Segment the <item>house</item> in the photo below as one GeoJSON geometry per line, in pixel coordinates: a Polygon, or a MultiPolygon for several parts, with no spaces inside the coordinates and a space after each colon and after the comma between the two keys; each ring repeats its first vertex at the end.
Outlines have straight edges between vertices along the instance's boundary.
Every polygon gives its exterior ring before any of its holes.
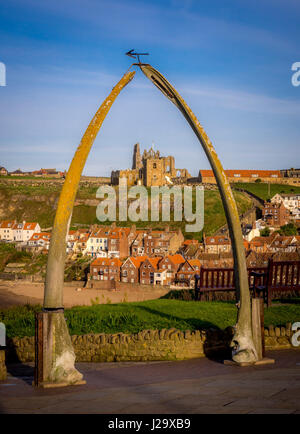
{"type": "Polygon", "coordinates": [[[227,237],[223,235],[221,236],[212,236],[206,237],[204,234],[203,238],[204,250],[205,253],[216,253],[214,254],[226,252],[231,252],[231,240],[227,237]]]}
{"type": "Polygon", "coordinates": [[[74,252],[75,249],[74,248],[76,240],[76,235],[77,231],[75,230],[69,230],[66,241],[67,241],[67,245],[66,249],[67,253],[71,253],[74,252]]]}
{"type": "Polygon", "coordinates": [[[139,272],[141,264],[148,258],[144,256],[132,257],[132,256],[127,258],[124,262],[121,267],[121,280],[122,282],[126,282],[138,284],[140,280],[140,276],[139,272]]]}
{"type": "Polygon", "coordinates": [[[249,250],[251,250],[258,253],[266,253],[268,250],[271,243],[273,239],[273,236],[265,237],[263,237],[259,236],[252,239],[249,243],[249,250]]]}
{"type": "Polygon", "coordinates": [[[262,211],[263,218],[265,221],[269,226],[278,227],[285,225],[290,222],[290,211],[284,206],[283,202],[277,203],[268,202],[264,202],[264,207],[262,211]]]}
{"type": "Polygon", "coordinates": [[[19,242],[27,242],[31,238],[34,233],[40,233],[41,230],[40,225],[36,222],[31,222],[33,223],[23,221],[22,223],[19,223],[15,220],[11,221],[2,221],[0,224],[0,239],[8,241],[19,242]]]}
{"type": "Polygon", "coordinates": [[[166,276],[166,269],[164,270],[159,268],[159,262],[160,262],[162,258],[160,257],[149,257],[144,260],[140,266],[140,283],[143,284],[163,285],[165,284],[166,276]]]}
{"type": "Polygon", "coordinates": [[[13,176],[23,176],[28,175],[20,169],[15,170],[17,171],[10,172],[10,175],[13,176]]]}
{"type": "Polygon", "coordinates": [[[101,228],[91,233],[88,239],[86,244],[86,248],[85,253],[93,257],[107,257],[108,255],[108,237],[109,229],[101,228]]]}
{"type": "Polygon", "coordinates": [[[255,222],[251,225],[252,224],[247,224],[242,226],[242,232],[244,240],[249,241],[258,236],[260,236],[260,230],[259,225],[255,222]]]}
{"type": "Polygon", "coordinates": [[[144,237],[146,236],[146,232],[142,230],[137,230],[135,234],[133,239],[131,240],[132,234],[131,236],[129,235],[128,237],[130,253],[131,256],[143,256],[145,252],[144,251],[144,237]]]}
{"type": "Polygon", "coordinates": [[[23,224],[23,228],[22,241],[25,242],[32,238],[33,234],[40,233],[41,231],[41,229],[39,223],[35,222],[25,222],[24,220],[23,224]]]}
{"type": "Polygon", "coordinates": [[[190,286],[192,281],[195,277],[195,275],[199,274],[201,266],[201,263],[199,259],[189,259],[191,260],[187,260],[182,264],[180,266],[176,276],[176,281],[180,283],[180,282],[184,282],[188,284],[188,286],[190,286]]]}
{"type": "Polygon", "coordinates": [[[119,258],[96,258],[90,265],[90,275],[93,280],[111,280],[120,281],[120,275],[122,263],[119,258]]]}
{"type": "Polygon", "coordinates": [[[13,241],[14,239],[14,227],[17,223],[16,220],[5,220],[0,223],[0,239],[2,240],[9,241],[13,241]]]}
{"type": "Polygon", "coordinates": [[[48,250],[50,245],[51,233],[43,232],[39,232],[41,233],[34,233],[27,243],[29,247],[42,247],[46,250],[48,250]]]}
{"type": "Polygon", "coordinates": [[[33,171],[30,173],[32,176],[39,177],[58,178],[63,178],[65,174],[64,172],[58,171],[54,168],[49,169],[45,169],[41,168],[40,170],[33,171]]]}
{"type": "Polygon", "coordinates": [[[272,241],[268,247],[269,252],[283,252],[287,253],[291,252],[295,252],[300,249],[300,237],[298,236],[281,236],[277,234],[273,237],[272,241]]]}
{"type": "Polygon", "coordinates": [[[178,251],[184,240],[183,234],[179,228],[178,231],[170,231],[168,227],[163,231],[153,230],[151,229],[146,233],[143,239],[144,243],[144,254],[151,256],[164,256],[170,254],[174,254],[178,251]]]}
{"type": "Polygon", "coordinates": [[[201,263],[201,267],[210,268],[229,268],[233,267],[233,257],[232,252],[227,252],[229,253],[224,252],[226,253],[218,253],[220,254],[212,253],[198,253],[197,258],[200,262],[201,263]]]}
{"type": "Polygon", "coordinates": [[[74,246],[74,253],[82,253],[83,255],[87,254],[87,243],[90,235],[88,231],[86,230],[78,230],[77,232],[76,239],[73,246],[74,246]]]}
{"type": "Polygon", "coordinates": [[[163,258],[161,260],[159,264],[159,268],[162,270],[166,270],[166,274],[165,285],[170,285],[174,283],[176,279],[176,274],[181,264],[182,264],[186,261],[185,260],[181,254],[177,254],[173,255],[167,255],[163,258]]]}
{"type": "Polygon", "coordinates": [[[113,224],[112,227],[109,231],[107,241],[108,257],[115,257],[124,258],[129,256],[128,236],[130,232],[130,228],[126,228],[116,227],[113,224]]]}
{"type": "Polygon", "coordinates": [[[22,242],[23,240],[23,229],[25,222],[21,223],[15,223],[13,226],[13,230],[12,228],[13,234],[13,241],[16,242],[22,242]]]}
{"type": "Polygon", "coordinates": [[[277,193],[279,194],[274,195],[271,200],[271,203],[280,205],[278,204],[282,203],[290,212],[291,216],[291,218],[296,220],[300,218],[300,194],[286,194],[280,193],[282,194],[277,193]]]}

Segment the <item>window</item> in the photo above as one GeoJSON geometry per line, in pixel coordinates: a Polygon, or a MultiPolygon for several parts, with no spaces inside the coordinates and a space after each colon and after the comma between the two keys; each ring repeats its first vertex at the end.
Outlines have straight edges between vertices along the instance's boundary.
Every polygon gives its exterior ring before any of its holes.
{"type": "Polygon", "coordinates": [[[156,163],[153,163],[153,168],[156,169],[157,167],[156,163]]]}

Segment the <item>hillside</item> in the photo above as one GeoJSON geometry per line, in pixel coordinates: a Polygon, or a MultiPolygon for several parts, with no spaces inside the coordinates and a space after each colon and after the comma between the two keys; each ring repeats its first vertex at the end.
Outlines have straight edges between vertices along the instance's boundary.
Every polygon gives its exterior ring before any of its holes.
{"type": "Polygon", "coordinates": [[[243,189],[249,192],[254,194],[260,198],[264,200],[271,198],[278,193],[285,193],[283,194],[293,193],[300,194],[300,187],[282,184],[270,184],[270,188],[267,183],[234,183],[234,187],[243,189]],[[270,196],[269,193],[269,187],[270,189],[270,196]]]}
{"type": "MultiPolygon", "coordinates": [[[[54,182],[47,183],[34,185],[25,183],[11,184],[4,184],[0,183],[0,220],[9,219],[32,221],[38,221],[42,228],[47,228],[52,226],[61,186],[62,185],[54,182]]],[[[76,200],[71,224],[72,226],[96,224],[99,223],[96,217],[96,207],[99,202],[96,198],[97,186],[85,185],[81,185],[78,192],[76,200]]],[[[212,234],[220,227],[226,223],[225,216],[220,197],[218,191],[205,191],[204,199],[205,203],[204,230],[207,235],[212,234]]],[[[238,207],[241,214],[253,206],[248,196],[241,192],[234,192],[238,207]]],[[[136,226],[140,227],[151,226],[155,228],[162,228],[166,223],[158,222],[152,223],[142,222],[138,222],[136,226]]],[[[181,227],[184,233],[185,222],[171,222],[169,227],[174,228],[181,227]]],[[[185,235],[189,238],[201,237],[200,234],[188,233],[185,235]]],[[[126,222],[122,222],[122,225],[131,225],[130,221],[126,222]]]]}

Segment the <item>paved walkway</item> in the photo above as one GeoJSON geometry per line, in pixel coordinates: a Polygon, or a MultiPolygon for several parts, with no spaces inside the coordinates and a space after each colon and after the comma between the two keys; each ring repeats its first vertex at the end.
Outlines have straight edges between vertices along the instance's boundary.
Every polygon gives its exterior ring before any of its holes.
{"type": "Polygon", "coordinates": [[[269,365],[245,368],[224,365],[204,358],[195,360],[176,362],[120,363],[104,363],[96,364],[80,363],[77,367],[83,374],[88,384],[58,389],[36,389],[31,386],[33,366],[15,365],[9,368],[11,373],[6,382],[0,382],[0,413],[96,413],[145,414],[149,413],[168,414],[229,413],[300,413],[300,350],[295,350],[268,352],[268,356],[276,359],[275,365],[269,365]]]}

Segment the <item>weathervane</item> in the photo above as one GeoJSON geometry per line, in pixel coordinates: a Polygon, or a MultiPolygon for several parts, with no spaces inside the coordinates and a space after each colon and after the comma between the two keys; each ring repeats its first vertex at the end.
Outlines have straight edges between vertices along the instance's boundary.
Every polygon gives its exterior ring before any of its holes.
{"type": "Polygon", "coordinates": [[[126,53],[124,53],[128,56],[138,60],[138,63],[139,65],[142,64],[140,60],[140,56],[150,55],[148,54],[150,53],[140,53],[134,52],[134,49],[132,49],[126,53]]]}

